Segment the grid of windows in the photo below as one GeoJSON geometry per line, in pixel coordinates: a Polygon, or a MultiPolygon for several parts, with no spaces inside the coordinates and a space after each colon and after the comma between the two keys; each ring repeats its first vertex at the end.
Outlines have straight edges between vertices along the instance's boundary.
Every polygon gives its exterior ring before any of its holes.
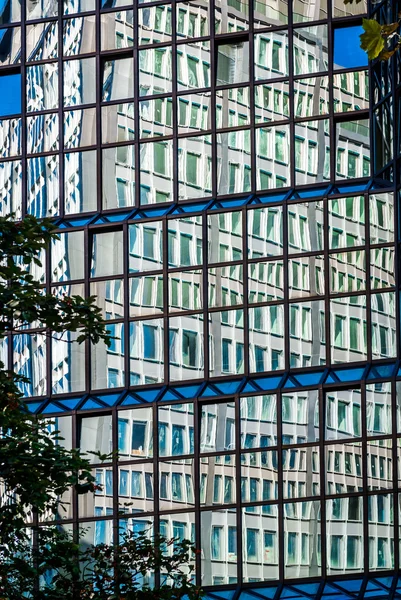
{"type": "Polygon", "coordinates": [[[357,37],[367,2],[258,0],[140,1],[116,0],[0,1],[0,88],[9,90],[0,101],[0,214],[53,216],[60,227],[60,238],[31,273],[54,294],[95,295],[113,337],[111,347],[70,344],[78,333],[52,338],[36,322],[4,341],[0,350],[4,364],[30,379],[21,388],[33,411],[46,407],[69,446],[116,453],[109,464],[93,464],[93,472],[102,489],[92,496],[71,492],[63,523],[77,528],[84,543],[117,542],[122,531],[158,531],[168,537],[191,539],[199,550],[194,559],[197,582],[206,587],[268,584],[388,573],[400,566],[399,491],[401,455],[401,383],[384,371],[399,360],[397,245],[398,200],[394,185],[391,71],[384,65],[369,67],[359,52],[344,54],[342,43],[357,37]],[[351,382],[337,374],[347,364],[351,382]],[[319,386],[309,378],[324,371],[319,386]]]}
{"type": "MultiPolygon", "coordinates": [[[[350,15],[350,34],[355,30],[353,16],[365,11],[365,3],[347,7],[339,0],[327,7],[325,3],[295,2],[291,11],[283,0],[253,3],[253,12],[247,2],[180,2],[146,5],[117,1],[26,2],[26,13],[22,25],[20,3],[10,0],[4,3],[2,25],[3,36],[0,69],[13,82],[11,102],[0,103],[3,135],[0,141],[1,175],[5,188],[0,209],[45,216],[60,216],[193,199],[213,197],[370,176],[369,109],[369,79],[364,61],[350,69],[328,42],[328,19],[350,15]]],[[[11,82],[2,81],[11,91],[11,82]]]]}

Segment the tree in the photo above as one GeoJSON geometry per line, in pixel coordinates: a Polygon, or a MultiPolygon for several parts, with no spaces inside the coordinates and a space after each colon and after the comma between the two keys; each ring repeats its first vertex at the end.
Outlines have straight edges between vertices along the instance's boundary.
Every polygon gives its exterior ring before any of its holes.
{"type": "MultiPolygon", "coordinates": [[[[401,19],[401,14],[398,14],[399,20],[393,23],[385,24],[380,24],[374,19],[363,19],[362,26],[365,32],[360,35],[361,44],[361,48],[367,53],[369,60],[377,59],[381,61],[388,61],[397,51],[401,49],[401,37],[398,31],[401,19]]],[[[344,0],[344,4],[353,4],[354,0],[344,0]]],[[[356,5],[363,0],[355,0],[356,5]]]]}
{"type": "MultiPolygon", "coordinates": [[[[64,447],[59,433],[49,426],[49,419],[31,416],[19,386],[29,380],[9,370],[0,361],[0,599],[17,600],[26,597],[36,600],[77,599],[110,600],[115,599],[180,598],[186,595],[190,600],[198,595],[198,590],[191,582],[191,545],[186,541],[169,541],[146,532],[139,535],[129,534],[122,536],[118,545],[81,547],[76,537],[63,530],[61,521],[56,519],[63,509],[63,496],[73,485],[78,494],[93,493],[98,490],[88,457],[76,449],[69,450],[64,447]],[[144,575],[155,574],[155,584],[145,584],[144,575]],[[45,521],[51,524],[39,526],[45,521]]],[[[0,341],[25,331],[32,323],[46,336],[61,335],[66,332],[77,332],[77,344],[89,340],[95,344],[102,340],[109,346],[110,339],[95,297],[59,296],[48,293],[32,273],[32,265],[41,266],[41,254],[58,235],[50,220],[38,220],[31,215],[16,223],[13,214],[0,218],[0,341]]],[[[98,454],[99,461],[109,458],[98,454]]]]}

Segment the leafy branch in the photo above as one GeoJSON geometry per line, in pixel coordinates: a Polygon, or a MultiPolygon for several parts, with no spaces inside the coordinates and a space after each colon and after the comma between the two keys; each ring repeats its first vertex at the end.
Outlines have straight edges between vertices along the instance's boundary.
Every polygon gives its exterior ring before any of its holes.
{"type": "Polygon", "coordinates": [[[377,59],[381,61],[388,61],[401,47],[401,39],[400,35],[397,31],[400,25],[400,20],[394,23],[382,25],[373,19],[363,19],[362,26],[365,32],[360,35],[361,44],[361,48],[367,53],[369,60],[377,59]]]}

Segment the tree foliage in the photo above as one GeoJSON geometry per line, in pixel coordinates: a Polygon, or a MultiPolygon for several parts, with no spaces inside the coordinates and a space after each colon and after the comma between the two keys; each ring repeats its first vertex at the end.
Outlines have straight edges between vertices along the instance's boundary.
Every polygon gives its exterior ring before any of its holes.
{"type": "MultiPolygon", "coordinates": [[[[123,536],[118,545],[82,546],[62,528],[65,493],[74,488],[77,494],[93,493],[99,488],[92,473],[90,459],[77,449],[66,449],[60,434],[49,425],[49,419],[31,416],[19,387],[29,380],[9,370],[0,361],[0,600],[20,600],[25,597],[37,600],[133,600],[157,598],[169,600],[187,595],[190,600],[199,594],[192,582],[189,564],[192,550],[188,542],[176,540],[172,546],[170,541],[144,534],[123,536]],[[161,577],[161,586],[143,585],[144,574],[155,573],[157,583],[160,572],[168,574],[170,585],[161,577]],[[168,544],[173,551],[167,555],[165,551],[168,544]]],[[[0,341],[11,335],[26,334],[26,327],[34,327],[46,336],[77,331],[77,344],[89,340],[95,344],[101,340],[109,346],[110,339],[95,297],[52,295],[35,276],[35,267],[41,268],[43,255],[58,234],[49,219],[40,221],[30,215],[16,223],[12,214],[0,219],[0,341]]],[[[99,462],[110,458],[97,453],[99,462]]]]}
{"type": "Polygon", "coordinates": [[[370,60],[376,59],[385,61],[392,57],[401,47],[400,37],[397,31],[401,22],[398,21],[394,23],[382,25],[373,19],[363,19],[362,26],[365,32],[360,36],[361,42],[361,47],[367,54],[370,60]]]}

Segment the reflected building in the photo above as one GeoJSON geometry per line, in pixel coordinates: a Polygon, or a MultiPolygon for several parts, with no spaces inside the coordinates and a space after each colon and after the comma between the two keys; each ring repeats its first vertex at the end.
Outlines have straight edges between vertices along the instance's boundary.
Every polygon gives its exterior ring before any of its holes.
{"type": "Polygon", "coordinates": [[[342,0],[220,0],[136,2],[120,0],[4,1],[0,7],[0,84],[13,94],[11,106],[0,101],[0,212],[53,217],[61,231],[34,276],[54,294],[95,295],[112,337],[110,347],[71,344],[78,334],[47,335],[39,323],[28,324],[1,347],[4,362],[31,381],[20,388],[34,409],[54,416],[67,446],[114,454],[111,463],[99,464],[91,454],[93,472],[101,488],[93,495],[67,494],[67,511],[59,515],[67,527],[77,529],[84,544],[116,541],[127,530],[191,540],[198,550],[193,559],[196,581],[220,599],[279,598],[396,597],[391,577],[400,566],[399,491],[401,476],[401,400],[398,289],[398,149],[392,123],[399,86],[387,64],[369,65],[358,44],[362,17],[400,11],[395,2],[344,4],[342,0]]]}

